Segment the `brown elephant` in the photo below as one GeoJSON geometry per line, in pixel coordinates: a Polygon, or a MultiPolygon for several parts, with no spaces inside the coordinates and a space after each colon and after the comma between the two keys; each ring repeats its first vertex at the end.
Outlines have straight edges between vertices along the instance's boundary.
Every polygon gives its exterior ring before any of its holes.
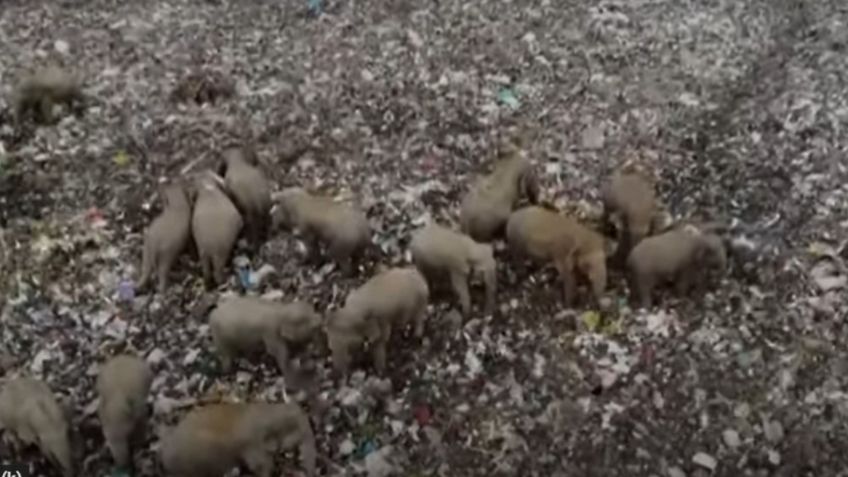
{"type": "Polygon", "coordinates": [[[706,273],[711,267],[723,273],[727,264],[726,248],[720,236],[712,233],[705,233],[683,226],[643,240],[629,253],[627,264],[630,275],[630,291],[643,307],[650,307],[652,303],[652,292],[654,287],[664,282],[673,281],[678,293],[686,294],[694,284],[702,291],[707,283],[706,273]]]}

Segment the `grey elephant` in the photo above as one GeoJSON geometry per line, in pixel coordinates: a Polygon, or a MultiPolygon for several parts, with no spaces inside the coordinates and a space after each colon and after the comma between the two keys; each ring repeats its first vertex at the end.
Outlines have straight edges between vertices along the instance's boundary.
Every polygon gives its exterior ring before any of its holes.
{"type": "Polygon", "coordinates": [[[650,307],[652,303],[652,292],[655,286],[673,280],[677,292],[682,295],[688,293],[694,284],[703,292],[708,278],[707,274],[710,269],[723,273],[727,265],[727,254],[722,238],[715,233],[705,233],[689,227],[673,229],[664,233],[644,239],[628,255],[627,264],[630,275],[630,291],[642,307],[650,307]]]}
{"type": "Polygon", "coordinates": [[[177,477],[221,477],[241,464],[250,469],[253,475],[260,477],[270,477],[274,466],[274,453],[298,447],[302,463],[307,475],[312,477],[316,472],[316,444],[309,418],[302,408],[292,403],[267,403],[261,402],[241,403],[226,402],[202,406],[192,410],[163,439],[159,456],[167,475],[177,477]]]}
{"type": "Polygon", "coordinates": [[[63,477],[71,477],[75,474],[69,425],[69,411],[61,405],[47,384],[43,381],[28,377],[20,377],[7,381],[0,395],[0,432],[4,431],[12,434],[22,446],[36,445],[49,460],[61,469],[63,477]]]}

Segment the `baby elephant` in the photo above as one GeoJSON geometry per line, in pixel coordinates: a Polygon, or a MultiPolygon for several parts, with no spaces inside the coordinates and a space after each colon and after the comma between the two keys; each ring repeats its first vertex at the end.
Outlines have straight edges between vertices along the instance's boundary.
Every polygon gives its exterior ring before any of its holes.
{"type": "Polygon", "coordinates": [[[225,184],[236,206],[244,217],[245,223],[249,238],[254,246],[259,246],[266,236],[270,222],[271,198],[270,185],[262,170],[255,165],[248,157],[248,152],[240,148],[227,148],[223,153],[225,168],[225,184]]]}
{"type": "Polygon", "coordinates": [[[654,188],[649,178],[644,173],[632,166],[625,166],[614,172],[602,188],[603,212],[603,222],[606,226],[609,222],[610,216],[614,214],[620,218],[619,222],[623,230],[618,230],[619,243],[616,255],[618,263],[622,263],[624,259],[633,247],[650,234],[655,215],[656,203],[654,188]]]}
{"type": "Polygon", "coordinates": [[[296,229],[303,233],[308,243],[311,261],[320,260],[320,246],[324,243],[329,254],[340,266],[343,273],[350,275],[353,271],[353,261],[371,245],[371,229],[365,214],[361,210],[335,201],[329,197],[314,195],[299,187],[291,187],[283,190],[275,195],[276,204],[275,221],[285,229],[296,229]]]}
{"type": "Polygon", "coordinates": [[[289,359],[292,348],[305,343],[320,335],[322,319],[310,303],[298,301],[286,304],[249,296],[235,296],[223,300],[210,314],[210,331],[225,372],[230,372],[234,358],[239,354],[262,350],[275,357],[280,370],[284,376],[291,377],[289,359]]]}
{"type": "Polygon", "coordinates": [[[709,233],[703,233],[685,228],[676,228],[662,234],[645,239],[633,249],[627,260],[630,277],[631,292],[637,296],[642,306],[648,308],[652,303],[651,295],[654,286],[667,281],[675,281],[678,294],[686,294],[694,283],[702,291],[706,281],[705,273],[711,267],[723,272],[727,264],[726,251],[720,236],[709,233]]]}
{"type": "Polygon", "coordinates": [[[149,282],[154,270],[158,281],[158,292],[163,294],[167,287],[169,272],[189,241],[191,230],[191,204],[184,186],[179,182],[174,182],[160,187],[160,195],[164,206],[161,214],[154,219],[146,233],[143,252],[141,274],[138,286],[143,289],[149,282]]]}
{"type": "Polygon", "coordinates": [[[467,235],[455,232],[445,227],[432,223],[415,233],[410,243],[410,249],[415,265],[423,275],[432,281],[448,275],[464,315],[469,315],[471,308],[468,280],[470,274],[475,271],[482,274],[486,288],[486,299],[484,312],[489,315],[494,311],[496,290],[496,265],[491,244],[477,243],[467,235]]]}
{"type": "Polygon", "coordinates": [[[489,242],[501,235],[510,215],[522,197],[526,197],[534,205],[538,200],[539,191],[538,180],[531,163],[520,155],[518,150],[514,149],[496,163],[492,172],[477,181],[463,199],[460,208],[460,225],[462,231],[478,242],[489,242]]]}
{"type": "Polygon", "coordinates": [[[192,232],[197,247],[204,279],[207,288],[223,283],[226,279],[226,266],[243,224],[243,220],[236,207],[222,189],[223,182],[221,178],[211,171],[207,171],[196,178],[197,197],[194,207],[192,218],[192,232]]]}
{"type": "Polygon", "coordinates": [[[567,307],[571,307],[574,301],[577,285],[575,271],[578,272],[590,282],[596,305],[599,305],[607,284],[606,255],[606,242],[602,235],[559,213],[542,207],[531,206],[517,210],[510,216],[506,231],[508,245],[511,252],[518,258],[528,257],[537,262],[553,262],[563,282],[564,288],[564,300],[567,307]]]}
{"type": "Polygon", "coordinates": [[[97,381],[97,388],[100,399],[98,412],[106,442],[118,467],[125,469],[131,468],[131,445],[140,442],[145,428],[145,422],[148,415],[147,398],[153,378],[152,372],[144,361],[132,355],[118,355],[109,360],[101,369],[97,381]]]}
{"type": "Polygon", "coordinates": [[[429,298],[429,290],[425,279],[414,267],[403,268],[392,268],[379,273],[347,296],[343,308],[329,314],[326,326],[326,332],[335,370],[340,373],[345,374],[349,368],[352,348],[360,346],[367,339],[369,343],[375,368],[380,375],[386,371],[386,347],[394,327],[414,322],[414,332],[417,339],[423,335],[426,310],[429,298]]]}
{"type": "Polygon", "coordinates": [[[284,451],[299,446],[301,460],[308,476],[314,476],[316,471],[316,445],[312,429],[307,414],[294,403],[256,403],[219,403],[196,408],[189,412],[173,430],[163,438],[160,453],[162,463],[168,475],[175,477],[222,477],[241,464],[245,466],[257,477],[270,477],[274,466],[274,453],[284,451]]]}
{"type": "Polygon", "coordinates": [[[61,469],[63,477],[72,477],[74,473],[69,429],[67,416],[48,386],[42,381],[31,378],[22,377],[8,380],[0,395],[0,430],[12,434],[25,445],[37,445],[45,456],[61,469]]]}

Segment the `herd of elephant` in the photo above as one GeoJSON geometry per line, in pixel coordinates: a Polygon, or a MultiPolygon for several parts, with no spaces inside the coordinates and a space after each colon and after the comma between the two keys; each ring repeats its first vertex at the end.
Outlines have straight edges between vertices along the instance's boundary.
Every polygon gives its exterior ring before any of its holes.
{"type": "MultiPolygon", "coordinates": [[[[673,281],[678,293],[687,293],[692,285],[703,286],[711,269],[724,270],[727,261],[723,239],[717,232],[685,223],[669,224],[659,221],[654,181],[646,168],[632,161],[617,167],[601,188],[604,227],[617,230],[617,246],[613,252],[609,238],[580,221],[539,202],[539,182],[533,166],[517,142],[503,148],[490,171],[474,182],[460,204],[459,230],[432,222],[413,233],[409,244],[413,265],[389,268],[380,265],[374,276],[348,294],[342,307],[321,316],[309,302],[295,300],[287,303],[246,295],[223,297],[209,314],[209,329],[224,372],[230,372],[235,359],[257,350],[274,356],[283,376],[291,377],[290,356],[295,347],[326,338],[336,376],[346,376],[356,349],[368,347],[376,372],[385,373],[387,348],[393,330],[412,324],[415,337],[423,336],[431,290],[440,282],[449,283],[464,316],[473,312],[468,282],[478,275],[486,288],[481,313],[496,313],[497,269],[493,241],[505,239],[511,264],[520,272],[525,262],[552,264],[561,278],[565,306],[573,307],[580,278],[588,284],[593,306],[600,306],[607,287],[607,266],[624,266],[635,303],[650,308],[655,287],[673,281]]],[[[363,210],[297,186],[274,192],[254,153],[246,147],[231,147],[222,152],[220,167],[194,174],[193,180],[176,179],[159,187],[163,209],[146,230],[139,287],[144,290],[155,277],[158,293],[167,292],[169,275],[180,254],[194,246],[207,287],[213,288],[227,281],[226,269],[239,236],[257,250],[272,229],[297,231],[307,244],[311,263],[327,255],[349,276],[355,275],[364,252],[372,247],[371,230],[363,210]]],[[[241,464],[257,476],[268,477],[273,469],[275,451],[297,447],[307,476],[316,474],[316,445],[308,414],[295,403],[223,402],[197,406],[160,439],[159,460],[167,476],[221,476],[241,464]]],[[[127,353],[108,359],[98,374],[99,416],[105,440],[117,467],[132,469],[132,447],[140,442],[148,415],[147,398],[154,374],[143,359],[127,353]]],[[[8,380],[0,394],[0,427],[23,444],[35,444],[67,477],[75,474],[68,415],[45,382],[25,376],[8,380]]]]}

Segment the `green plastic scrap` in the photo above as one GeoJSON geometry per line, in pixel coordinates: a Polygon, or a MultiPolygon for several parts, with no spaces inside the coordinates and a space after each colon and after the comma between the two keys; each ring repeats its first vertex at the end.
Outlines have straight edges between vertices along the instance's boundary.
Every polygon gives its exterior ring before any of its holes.
{"type": "Polygon", "coordinates": [[[595,332],[599,327],[601,322],[601,318],[600,314],[596,311],[585,311],[581,316],[581,320],[586,327],[589,332],[595,332]]]}
{"type": "Polygon", "coordinates": [[[618,320],[612,321],[607,322],[601,329],[601,333],[608,336],[621,334],[623,330],[622,325],[623,321],[620,317],[618,320]]]}
{"type": "Polygon", "coordinates": [[[604,320],[599,312],[591,310],[583,313],[580,318],[586,328],[590,332],[597,332],[606,335],[613,335],[620,334],[623,329],[623,320],[620,318],[614,321],[604,320]]]}
{"type": "Polygon", "coordinates": [[[514,92],[511,88],[502,88],[498,94],[498,98],[501,103],[506,105],[516,110],[520,105],[520,103],[514,92]]]}
{"type": "Polygon", "coordinates": [[[110,477],[130,477],[130,474],[124,469],[116,468],[111,472],[110,477]]]}
{"type": "Polygon", "coordinates": [[[322,0],[307,0],[307,4],[309,12],[313,15],[317,15],[321,13],[323,8],[322,4],[322,0]]]}
{"type": "Polygon", "coordinates": [[[114,158],[114,163],[120,167],[124,167],[130,163],[130,159],[125,151],[119,151],[114,158]]]}

